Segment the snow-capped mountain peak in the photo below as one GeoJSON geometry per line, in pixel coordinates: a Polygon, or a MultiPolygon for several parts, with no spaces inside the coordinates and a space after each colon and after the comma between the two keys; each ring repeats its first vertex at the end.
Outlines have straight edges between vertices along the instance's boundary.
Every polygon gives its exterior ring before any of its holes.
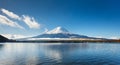
{"type": "Polygon", "coordinates": [[[70,32],[64,28],[59,26],[60,27],[57,27],[54,29],[45,33],[46,34],[55,34],[62,33],[66,34],[70,32]]]}
{"type": "Polygon", "coordinates": [[[82,35],[71,33],[69,31],[62,27],[56,27],[55,29],[48,31],[43,34],[32,37],[33,38],[82,38],[91,39],[95,39],[93,37],[89,37],[84,35],[82,35]]]}

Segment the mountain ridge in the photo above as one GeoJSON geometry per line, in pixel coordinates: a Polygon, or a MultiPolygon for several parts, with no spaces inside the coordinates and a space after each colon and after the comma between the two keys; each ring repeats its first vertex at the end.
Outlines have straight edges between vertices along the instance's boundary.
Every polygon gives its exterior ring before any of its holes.
{"type": "Polygon", "coordinates": [[[33,38],[82,38],[95,39],[94,37],[90,37],[83,35],[75,34],[70,32],[66,29],[62,27],[59,26],[59,27],[54,28],[54,29],[44,33],[43,34],[32,37],[33,38]]]}

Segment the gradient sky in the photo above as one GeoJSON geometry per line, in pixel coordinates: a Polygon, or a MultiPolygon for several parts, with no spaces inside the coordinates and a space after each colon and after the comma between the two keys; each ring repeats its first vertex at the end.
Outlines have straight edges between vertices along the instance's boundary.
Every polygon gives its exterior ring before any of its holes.
{"type": "Polygon", "coordinates": [[[58,26],[59,26],[63,27],[67,29],[71,32],[84,35],[93,36],[100,36],[109,38],[110,37],[119,37],[120,39],[120,29],[119,31],[120,25],[120,0],[0,0],[0,8],[2,8],[14,13],[22,17],[25,15],[31,17],[31,18],[34,17],[35,21],[41,26],[38,28],[31,28],[24,23],[23,21],[19,20],[15,20],[7,16],[1,11],[0,10],[0,14],[5,16],[21,25],[21,26],[25,28],[26,29],[22,29],[13,27],[6,25],[4,25],[0,23],[0,34],[13,34],[30,35],[38,35],[44,32],[45,27],[46,28],[50,30],[58,26]]]}

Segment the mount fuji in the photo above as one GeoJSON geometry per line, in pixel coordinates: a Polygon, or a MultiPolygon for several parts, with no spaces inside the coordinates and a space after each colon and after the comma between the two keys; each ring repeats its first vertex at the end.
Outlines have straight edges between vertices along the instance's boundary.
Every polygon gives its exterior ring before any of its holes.
{"type": "Polygon", "coordinates": [[[84,35],[80,35],[71,33],[66,29],[62,27],[56,27],[55,29],[48,31],[43,34],[37,36],[31,37],[34,38],[85,38],[90,39],[94,39],[96,38],[86,36],[84,35]]]}

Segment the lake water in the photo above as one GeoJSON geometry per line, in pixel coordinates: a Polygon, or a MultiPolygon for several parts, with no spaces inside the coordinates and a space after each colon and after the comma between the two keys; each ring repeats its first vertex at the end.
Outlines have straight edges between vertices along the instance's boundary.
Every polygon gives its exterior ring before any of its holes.
{"type": "Polygon", "coordinates": [[[120,44],[114,43],[1,43],[0,46],[0,65],[120,65],[120,44]]]}

